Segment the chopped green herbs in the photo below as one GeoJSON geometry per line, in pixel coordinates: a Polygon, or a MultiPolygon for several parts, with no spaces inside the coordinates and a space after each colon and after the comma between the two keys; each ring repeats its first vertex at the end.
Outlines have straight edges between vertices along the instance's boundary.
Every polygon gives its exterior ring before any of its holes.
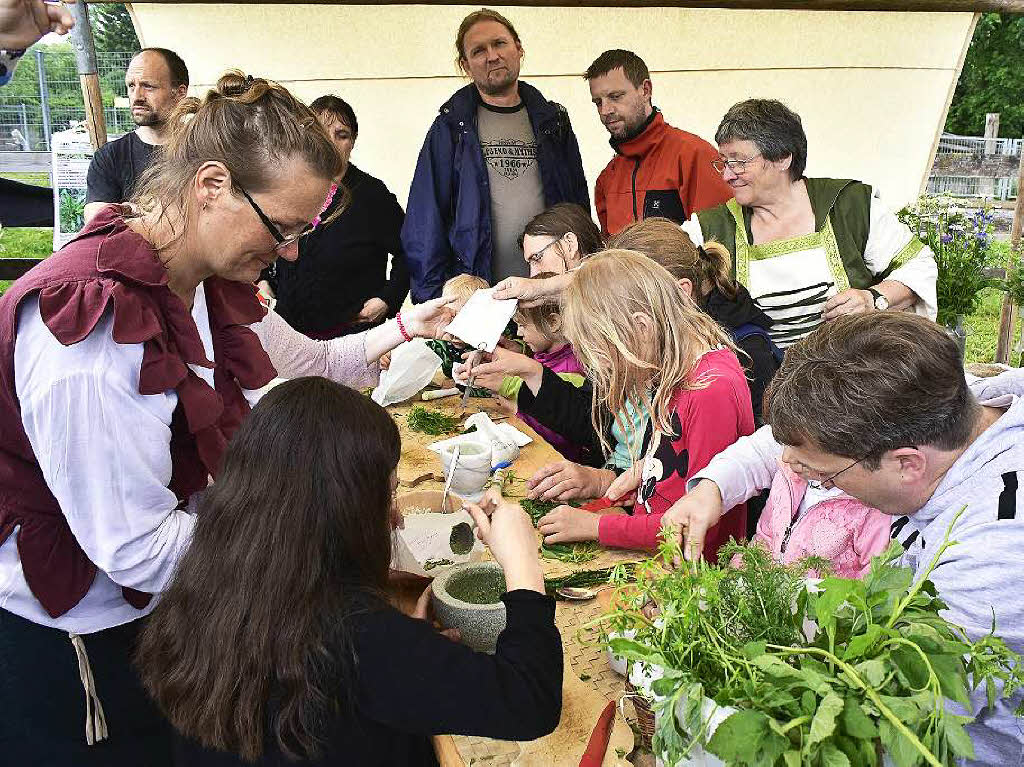
{"type": "Polygon", "coordinates": [[[414,406],[409,412],[406,417],[409,428],[414,431],[423,433],[433,436],[437,436],[455,433],[458,429],[460,419],[456,416],[450,416],[438,411],[430,410],[421,406],[414,406]]]}
{"type": "Polygon", "coordinates": [[[423,570],[428,571],[438,567],[445,566],[454,564],[452,560],[441,558],[443,559],[428,559],[423,565],[423,570]]]}
{"type": "Polygon", "coordinates": [[[473,569],[452,575],[445,587],[448,594],[456,599],[473,604],[493,604],[499,602],[506,589],[506,585],[503,572],[498,569],[473,569]]]}
{"type": "Polygon", "coordinates": [[[545,591],[553,596],[557,588],[585,588],[607,584],[612,581],[620,584],[629,583],[633,579],[636,563],[624,563],[612,567],[580,571],[564,576],[549,578],[545,578],[545,591]]]}

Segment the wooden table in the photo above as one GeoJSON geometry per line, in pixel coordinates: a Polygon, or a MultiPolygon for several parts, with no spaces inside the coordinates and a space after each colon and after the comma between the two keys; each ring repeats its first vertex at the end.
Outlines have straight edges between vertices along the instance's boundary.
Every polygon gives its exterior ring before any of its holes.
{"type": "MultiPolygon", "coordinates": [[[[583,640],[578,629],[601,613],[602,609],[595,599],[588,602],[558,601],[555,620],[562,635],[566,672],[574,674],[573,683],[580,680],[608,700],[620,698],[623,692],[624,680],[608,668],[602,648],[583,640]]],[[[399,503],[423,496],[424,491],[443,491],[443,478],[440,457],[426,446],[443,438],[410,431],[405,424],[405,417],[414,406],[419,405],[451,415],[461,415],[461,401],[457,396],[429,402],[411,401],[387,408],[398,424],[402,435],[402,452],[399,467],[399,503]]],[[[519,430],[531,438],[511,468],[513,479],[506,490],[506,497],[513,499],[525,495],[525,481],[543,466],[564,458],[531,428],[517,417],[508,417],[492,399],[470,398],[465,415],[484,411],[493,419],[506,418],[519,430]]],[[[519,745],[514,742],[459,736],[435,736],[434,743],[441,767],[466,767],[472,763],[496,767],[510,764],[519,753],[519,745]]],[[[576,571],[608,567],[616,563],[634,561],[645,556],[642,552],[603,550],[596,559],[581,565],[574,565],[555,560],[542,559],[545,577],[560,577],[576,571]]],[[[623,742],[625,722],[618,716],[614,737],[619,744],[623,742]]],[[[604,765],[625,764],[610,746],[604,765]]],[[[585,740],[580,745],[580,752],[586,746],[585,740]]]]}

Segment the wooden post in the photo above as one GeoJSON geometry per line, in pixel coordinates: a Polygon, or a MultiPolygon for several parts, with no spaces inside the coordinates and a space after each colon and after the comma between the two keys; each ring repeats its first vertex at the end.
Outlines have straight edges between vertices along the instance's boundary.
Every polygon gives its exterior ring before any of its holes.
{"type": "MultiPolygon", "coordinates": [[[[1009,361],[1019,309],[1011,300],[1008,294],[1004,296],[1001,313],[995,360],[998,363],[1007,364],[1009,361]]],[[[1024,229],[1024,150],[1021,151],[1018,176],[1018,190],[1014,216],[1011,231],[1011,252],[1019,255],[1022,242],[1022,229],[1024,229]]]]}
{"type": "Polygon", "coordinates": [[[995,154],[997,145],[995,140],[999,134],[1000,113],[987,113],[986,116],[984,137],[986,138],[984,153],[986,156],[995,154]]]}
{"type": "Polygon", "coordinates": [[[85,106],[86,123],[93,149],[97,150],[107,142],[107,135],[97,68],[95,46],[85,0],[80,0],[69,7],[75,18],[75,26],[70,35],[76,58],[76,63],[85,106]]]}
{"type": "Polygon", "coordinates": [[[988,113],[986,116],[984,136],[985,140],[983,155],[980,162],[981,168],[978,180],[977,193],[979,197],[985,200],[991,200],[995,198],[995,178],[987,175],[985,169],[985,162],[991,155],[995,154],[997,144],[996,139],[998,135],[999,123],[999,113],[988,113]]]}

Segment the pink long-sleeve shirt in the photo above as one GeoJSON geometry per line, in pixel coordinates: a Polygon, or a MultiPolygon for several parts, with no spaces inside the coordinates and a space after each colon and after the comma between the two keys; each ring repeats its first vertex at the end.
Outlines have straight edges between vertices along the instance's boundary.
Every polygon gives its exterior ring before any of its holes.
{"type": "MultiPolygon", "coordinates": [[[[599,524],[599,541],[603,546],[638,549],[651,549],[657,546],[663,516],[674,503],[685,494],[687,480],[710,463],[711,459],[742,436],[754,433],[754,423],[749,390],[742,367],[732,350],[722,349],[708,352],[700,359],[692,375],[692,380],[709,380],[704,388],[678,389],[672,401],[672,419],[673,435],[663,435],[650,424],[643,443],[644,469],[632,515],[609,514],[602,517],[599,524]]],[[[744,539],[746,531],[746,504],[741,501],[724,514],[720,522],[708,531],[703,556],[709,561],[716,561],[718,548],[732,537],[744,539]]]]}

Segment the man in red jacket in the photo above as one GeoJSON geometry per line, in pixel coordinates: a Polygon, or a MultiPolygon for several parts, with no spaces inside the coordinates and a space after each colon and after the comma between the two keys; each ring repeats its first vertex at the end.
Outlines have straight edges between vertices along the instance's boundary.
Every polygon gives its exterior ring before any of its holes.
{"type": "Polygon", "coordinates": [[[652,85],[648,67],[634,52],[616,49],[603,52],[590,66],[583,77],[589,82],[592,99],[601,120],[611,135],[610,143],[616,154],[600,175],[595,185],[595,203],[603,235],[614,235],[630,223],[649,217],[667,217],[682,224],[696,211],[719,205],[733,196],[731,189],[710,164],[719,154],[710,144],[698,136],[668,125],[659,110],[652,105],[652,85]]]}

